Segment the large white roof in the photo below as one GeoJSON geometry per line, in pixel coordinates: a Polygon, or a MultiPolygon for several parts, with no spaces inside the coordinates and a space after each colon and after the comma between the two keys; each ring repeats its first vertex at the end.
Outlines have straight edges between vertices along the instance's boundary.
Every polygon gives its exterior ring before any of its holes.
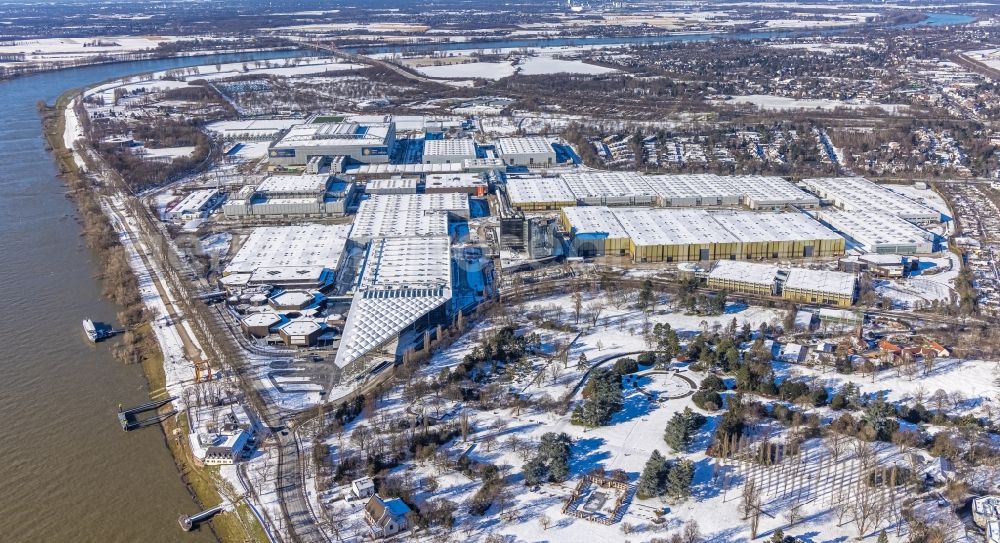
{"type": "Polygon", "coordinates": [[[849,296],[853,294],[855,286],[856,276],[850,273],[822,270],[815,270],[804,268],[790,268],[785,284],[785,288],[814,291],[849,296]]]}
{"type": "Polygon", "coordinates": [[[719,260],[709,274],[709,279],[725,280],[770,286],[774,284],[777,275],[779,271],[779,267],[775,265],[731,260],[719,260]]]}
{"type": "Polygon", "coordinates": [[[587,171],[561,174],[560,177],[578,199],[589,198],[612,197],[648,196],[655,197],[656,193],[649,184],[644,176],[636,172],[587,171]]]}
{"type": "Polygon", "coordinates": [[[838,230],[865,246],[866,250],[874,252],[879,245],[903,245],[926,246],[933,241],[934,237],[931,233],[895,215],[878,211],[866,210],[845,211],[841,210],[825,210],[820,214],[820,218],[838,230]]]}
{"type": "Polygon", "coordinates": [[[292,268],[296,269],[321,268],[335,270],[341,259],[351,229],[351,225],[334,225],[305,224],[290,226],[264,227],[257,228],[249,235],[226,269],[226,273],[251,273],[261,268],[292,268]]]}
{"type": "Polygon", "coordinates": [[[525,179],[509,179],[506,184],[508,194],[513,205],[536,202],[536,203],[555,202],[576,202],[576,197],[563,180],[559,178],[529,178],[525,179]]]}
{"type": "Polygon", "coordinates": [[[468,217],[469,211],[468,195],[456,193],[437,193],[432,194],[378,194],[367,200],[363,201],[355,218],[352,238],[364,240],[378,237],[433,236],[448,235],[448,222],[447,211],[468,217]]]}
{"type": "Polygon", "coordinates": [[[599,222],[616,220],[622,231],[637,245],[672,245],[797,240],[828,239],[839,239],[839,235],[812,218],[800,213],[733,211],[710,212],[706,210],[685,208],[610,208],[602,206],[568,207],[563,210],[574,229],[579,233],[617,231],[613,224],[605,226],[599,222]]]}
{"type": "Polygon", "coordinates": [[[277,142],[275,146],[313,146],[343,144],[383,144],[394,129],[392,122],[377,122],[369,123],[347,122],[339,123],[318,123],[297,125],[291,128],[288,133],[277,142]]]}
{"type": "Polygon", "coordinates": [[[940,220],[939,212],[904,195],[860,177],[840,177],[838,178],[820,178],[804,179],[803,183],[811,190],[823,198],[831,200],[838,206],[848,211],[863,210],[878,210],[899,216],[905,219],[940,220]]]}
{"type": "Polygon", "coordinates": [[[607,234],[607,238],[629,238],[628,233],[621,225],[611,209],[603,206],[574,206],[562,208],[562,212],[571,226],[575,235],[584,234],[607,234]]]}
{"type": "Polygon", "coordinates": [[[667,199],[707,197],[708,198],[738,198],[742,196],[741,192],[726,178],[713,174],[682,174],[678,175],[666,175],[646,176],[646,181],[655,192],[660,196],[667,199]]]}
{"type": "Polygon", "coordinates": [[[439,140],[425,140],[423,154],[425,157],[430,156],[466,156],[474,159],[476,153],[475,142],[471,139],[443,139],[439,140]]]}
{"type": "Polygon", "coordinates": [[[340,367],[346,366],[387,343],[419,319],[449,301],[452,294],[450,245],[448,237],[411,238],[377,238],[370,242],[359,278],[359,282],[343,332],[335,363],[340,367]]]}
{"type": "Polygon", "coordinates": [[[804,191],[781,177],[773,176],[746,175],[730,177],[728,181],[742,194],[748,203],[753,202],[759,205],[783,204],[818,205],[818,198],[804,191]]]}
{"type": "Polygon", "coordinates": [[[282,193],[305,194],[318,194],[325,191],[330,180],[329,174],[304,174],[302,175],[283,175],[269,176],[257,187],[257,191],[261,193],[282,193]]]}
{"type": "Polygon", "coordinates": [[[528,137],[506,137],[497,139],[496,144],[497,151],[501,156],[510,155],[541,154],[555,154],[551,144],[546,138],[539,136],[532,136],[528,137]]]}

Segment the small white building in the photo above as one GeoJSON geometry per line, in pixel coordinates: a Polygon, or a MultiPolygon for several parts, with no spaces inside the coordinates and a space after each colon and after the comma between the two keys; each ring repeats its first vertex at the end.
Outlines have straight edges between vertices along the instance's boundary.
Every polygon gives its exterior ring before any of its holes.
{"type": "Polygon", "coordinates": [[[166,214],[167,219],[174,221],[178,221],[182,220],[187,221],[202,218],[206,218],[218,205],[222,200],[222,196],[216,189],[205,189],[194,191],[188,194],[179,202],[170,209],[166,214]]]}
{"type": "Polygon", "coordinates": [[[369,498],[375,495],[375,486],[373,480],[369,477],[364,477],[352,481],[351,486],[352,494],[358,498],[369,498]]]}

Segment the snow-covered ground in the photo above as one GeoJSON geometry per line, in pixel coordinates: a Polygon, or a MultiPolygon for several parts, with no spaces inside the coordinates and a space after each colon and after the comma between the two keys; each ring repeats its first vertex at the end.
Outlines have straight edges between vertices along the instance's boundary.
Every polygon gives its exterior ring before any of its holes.
{"type": "Polygon", "coordinates": [[[833,110],[838,108],[861,109],[872,107],[877,107],[889,113],[896,113],[908,107],[904,105],[892,104],[858,103],[839,100],[821,99],[798,99],[772,95],[746,95],[744,96],[734,96],[724,101],[724,103],[737,105],[742,104],[752,104],[762,109],[779,111],[790,110],[833,110]]]}

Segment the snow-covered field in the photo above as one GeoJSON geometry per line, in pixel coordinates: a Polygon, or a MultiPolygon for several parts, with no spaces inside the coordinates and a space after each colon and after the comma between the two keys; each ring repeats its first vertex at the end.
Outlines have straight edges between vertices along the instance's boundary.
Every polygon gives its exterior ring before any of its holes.
{"type": "Polygon", "coordinates": [[[544,55],[540,56],[526,57],[519,63],[513,64],[506,62],[480,62],[458,63],[436,66],[422,66],[415,68],[421,73],[430,77],[441,78],[470,78],[499,79],[513,75],[517,72],[524,75],[540,75],[560,73],[585,74],[601,74],[615,72],[616,70],[575,60],[563,60],[544,55]]]}
{"type": "Polygon", "coordinates": [[[746,95],[744,96],[735,96],[724,101],[724,103],[737,105],[742,104],[752,104],[762,109],[779,111],[788,110],[833,110],[838,108],[861,109],[872,107],[877,107],[889,113],[895,113],[908,106],[896,104],[882,104],[858,103],[839,100],[821,99],[798,99],[772,95],[746,95]]]}

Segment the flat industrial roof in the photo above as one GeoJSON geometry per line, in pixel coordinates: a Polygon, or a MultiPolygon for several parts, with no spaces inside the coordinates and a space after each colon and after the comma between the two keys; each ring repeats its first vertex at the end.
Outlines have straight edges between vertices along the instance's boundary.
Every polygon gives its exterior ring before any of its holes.
{"type": "Polygon", "coordinates": [[[543,153],[555,154],[552,146],[548,139],[540,136],[530,136],[528,137],[504,137],[496,139],[496,149],[501,156],[506,155],[531,154],[545,154],[543,153]]]}
{"type": "Polygon", "coordinates": [[[563,173],[560,177],[578,199],[589,198],[614,197],[645,196],[655,197],[657,195],[644,176],[636,172],[590,171],[586,172],[563,173]]]}
{"type": "Polygon", "coordinates": [[[835,178],[818,178],[804,179],[802,183],[825,199],[831,200],[838,206],[848,211],[865,210],[878,210],[900,216],[905,219],[941,220],[939,212],[904,195],[860,177],[839,177],[835,178]]]}
{"type": "Polygon", "coordinates": [[[354,167],[348,167],[345,171],[346,174],[360,175],[383,175],[406,174],[439,173],[460,172],[464,171],[464,164],[456,163],[444,163],[426,164],[421,163],[417,164],[365,164],[354,167]]]}
{"type": "Polygon", "coordinates": [[[443,139],[439,140],[425,140],[423,152],[423,156],[466,156],[474,159],[476,153],[476,148],[474,140],[470,139],[443,139]]]}
{"type": "Polygon", "coordinates": [[[825,239],[840,239],[839,235],[815,220],[801,213],[734,211],[711,212],[703,209],[677,208],[610,208],[602,206],[589,206],[582,208],[568,207],[563,210],[574,229],[580,233],[588,233],[590,228],[596,228],[599,233],[614,228],[601,225],[599,221],[615,219],[626,234],[637,245],[671,245],[825,239]],[[580,226],[574,223],[574,218],[579,218],[582,222],[580,226]]]}
{"type": "Polygon", "coordinates": [[[366,191],[374,191],[392,189],[402,189],[411,190],[415,192],[419,182],[419,179],[415,177],[393,177],[385,179],[377,179],[366,182],[366,191]]]}
{"type": "Polygon", "coordinates": [[[818,205],[818,198],[806,192],[783,178],[775,176],[746,175],[742,176],[734,176],[727,179],[735,188],[741,192],[748,201],[752,201],[758,204],[773,204],[794,203],[812,205],[818,205]]]}
{"type": "Polygon", "coordinates": [[[364,239],[384,237],[447,235],[447,211],[468,217],[469,211],[468,195],[453,193],[436,193],[434,194],[378,194],[362,202],[355,219],[351,238],[364,239]]]}
{"type": "Polygon", "coordinates": [[[357,122],[341,122],[339,123],[319,123],[303,124],[294,126],[274,145],[283,147],[294,146],[315,146],[339,144],[374,143],[384,143],[395,126],[390,122],[361,123],[357,122]]]}
{"type": "Polygon", "coordinates": [[[351,225],[335,225],[303,224],[291,226],[261,227],[255,229],[247,238],[226,269],[226,273],[251,273],[260,268],[298,268],[319,267],[335,270],[340,261],[351,229],[351,225]]]}
{"type": "Polygon", "coordinates": [[[325,191],[330,181],[331,176],[327,174],[304,174],[302,175],[279,175],[269,176],[264,179],[257,188],[257,192],[264,193],[279,193],[318,194],[325,191]]]}
{"type": "Polygon", "coordinates": [[[467,188],[488,184],[479,173],[456,173],[454,174],[429,174],[425,176],[425,187],[430,188],[439,188],[443,187],[456,188],[467,188]]]}
{"type": "Polygon", "coordinates": [[[561,211],[572,226],[575,234],[592,234],[605,235],[609,238],[629,238],[628,233],[621,225],[610,208],[602,206],[574,206],[572,207],[564,207],[561,211]]]}
{"type": "Polygon", "coordinates": [[[924,244],[934,240],[933,234],[895,215],[879,211],[867,210],[846,211],[842,210],[825,210],[820,213],[820,219],[872,250],[879,245],[893,244],[891,245],[924,244]]]}
{"type": "Polygon", "coordinates": [[[199,212],[219,193],[214,189],[197,190],[188,194],[177,204],[170,209],[170,213],[199,212]]]}
{"type": "Polygon", "coordinates": [[[576,197],[564,181],[558,178],[531,178],[527,179],[508,179],[506,185],[508,194],[512,204],[535,202],[576,202],[576,197]]]}
{"type": "Polygon", "coordinates": [[[780,268],[776,265],[730,260],[719,260],[708,275],[709,279],[724,280],[770,286],[774,284],[780,268]]]}
{"type": "Polygon", "coordinates": [[[853,295],[857,276],[849,273],[823,270],[815,270],[804,268],[791,268],[785,281],[784,288],[830,293],[847,296],[853,295]]]}
{"type": "Polygon", "coordinates": [[[742,196],[741,192],[726,178],[713,174],[681,174],[677,175],[666,175],[646,176],[646,181],[655,192],[660,196],[667,199],[708,197],[709,198],[738,198],[742,196]]]}

